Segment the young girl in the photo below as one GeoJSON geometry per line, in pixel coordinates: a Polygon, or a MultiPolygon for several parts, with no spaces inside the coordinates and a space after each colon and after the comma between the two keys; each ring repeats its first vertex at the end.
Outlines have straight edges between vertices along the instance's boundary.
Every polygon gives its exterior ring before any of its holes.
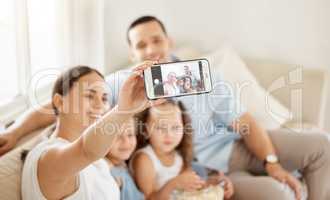
{"type": "MultiPolygon", "coordinates": [[[[138,133],[138,150],[132,158],[131,162],[131,166],[137,185],[144,194],[147,199],[170,199],[175,191],[179,190],[188,191],[195,191],[206,187],[215,179],[209,180],[204,180],[192,170],[191,165],[193,158],[192,133],[189,116],[185,113],[185,109],[181,102],[175,102],[171,100],[159,106],[155,106],[143,112],[139,115],[138,133]]],[[[228,198],[232,195],[232,185],[228,179],[226,179],[225,190],[225,197],[228,198]]],[[[218,178],[215,184],[219,184],[219,176],[218,178]]],[[[221,199],[221,193],[218,199],[221,199]]]]}
{"type": "Polygon", "coordinates": [[[120,200],[144,200],[144,195],[138,189],[127,167],[126,162],[129,159],[136,148],[137,142],[136,133],[135,135],[136,129],[136,118],[132,118],[126,122],[121,128],[122,132],[120,136],[114,140],[110,150],[106,157],[112,175],[115,179],[120,189],[120,200]]]}

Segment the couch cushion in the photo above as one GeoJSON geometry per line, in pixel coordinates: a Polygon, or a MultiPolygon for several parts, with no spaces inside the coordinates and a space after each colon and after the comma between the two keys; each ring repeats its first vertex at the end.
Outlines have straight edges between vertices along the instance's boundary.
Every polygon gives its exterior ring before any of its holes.
{"type": "Polygon", "coordinates": [[[47,138],[53,131],[55,125],[52,125],[47,128],[42,130],[38,130],[39,134],[30,140],[23,144],[17,147],[0,158],[0,192],[2,200],[17,200],[21,199],[21,174],[23,163],[21,160],[21,155],[24,150],[31,150],[35,146],[41,141],[47,138]]]}
{"type": "Polygon", "coordinates": [[[324,128],[324,119],[326,112],[325,105],[326,107],[328,71],[324,69],[311,68],[281,63],[279,62],[258,60],[254,59],[247,59],[248,66],[252,73],[256,75],[258,82],[265,88],[270,88],[275,83],[281,79],[284,79],[284,85],[271,93],[288,108],[292,111],[292,121],[299,122],[307,122],[324,128]]]}
{"type": "Polygon", "coordinates": [[[262,87],[261,87],[256,79],[253,74],[249,71],[247,67],[243,61],[233,49],[229,45],[225,45],[217,51],[213,53],[206,56],[210,62],[211,68],[217,68],[218,73],[222,74],[223,79],[232,86],[233,90],[241,103],[246,108],[249,113],[251,113],[262,126],[269,130],[274,129],[278,129],[291,117],[288,109],[262,87]]]}

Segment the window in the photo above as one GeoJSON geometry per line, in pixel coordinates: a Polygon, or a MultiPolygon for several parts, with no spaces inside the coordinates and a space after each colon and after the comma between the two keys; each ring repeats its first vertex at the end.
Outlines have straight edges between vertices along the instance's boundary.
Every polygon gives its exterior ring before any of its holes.
{"type": "Polygon", "coordinates": [[[15,22],[15,9],[13,0],[0,0],[0,56],[0,66],[1,64],[0,83],[1,90],[0,97],[0,105],[11,100],[18,95],[19,91],[18,80],[18,73],[16,61],[17,60],[16,55],[16,45],[15,22]]]}
{"type": "Polygon", "coordinates": [[[57,0],[14,0],[0,0],[0,63],[1,67],[0,80],[0,122],[12,120],[14,116],[28,107],[28,102],[35,104],[45,100],[50,96],[50,86],[57,76],[59,71],[59,66],[63,67],[63,62],[59,63],[63,54],[58,47],[60,45],[59,26],[63,26],[57,20],[61,15],[57,0]],[[57,71],[53,71],[57,68],[57,71]]]}
{"type": "Polygon", "coordinates": [[[31,74],[30,83],[37,81],[37,83],[31,83],[34,84],[32,88],[37,90],[51,84],[56,79],[56,75],[54,73],[54,69],[60,68],[66,65],[65,62],[65,35],[64,30],[65,24],[61,21],[61,17],[64,13],[60,6],[62,5],[60,0],[29,0],[27,5],[28,9],[28,22],[29,39],[31,70],[31,74]]]}
{"type": "MultiPolygon", "coordinates": [[[[77,64],[86,64],[103,63],[103,57],[98,54],[100,51],[99,47],[103,47],[103,40],[100,39],[100,35],[104,32],[97,20],[103,19],[99,13],[102,3],[97,3],[91,8],[89,3],[82,3],[79,1],[55,0],[0,0],[0,89],[0,123],[14,119],[20,113],[29,107],[33,106],[49,99],[51,91],[52,84],[64,67],[71,66],[77,64]],[[95,9],[91,11],[92,15],[85,10],[95,9]],[[97,23],[84,23],[87,22],[93,22],[94,18],[97,23]],[[93,51],[94,47],[98,51],[93,51]],[[33,104],[30,100],[34,100],[33,104]]],[[[103,68],[99,65],[101,72],[103,68]]]]}
{"type": "Polygon", "coordinates": [[[57,49],[57,37],[56,14],[56,0],[29,0],[28,3],[29,37],[30,55],[31,67],[31,71],[32,75],[38,72],[47,68],[51,68],[59,66],[58,60],[57,49]]]}
{"type": "Polygon", "coordinates": [[[16,101],[30,92],[29,89],[39,89],[44,87],[54,81],[56,77],[54,74],[54,68],[58,68],[64,64],[60,62],[59,47],[58,28],[59,24],[56,17],[58,17],[56,0],[25,0],[21,1],[5,0],[0,0],[0,62],[2,73],[0,73],[0,107],[15,99],[16,101]],[[50,69],[51,75],[45,71],[50,69]],[[33,79],[36,75],[39,80],[33,79]],[[39,84],[32,86],[30,84],[39,84]]]}

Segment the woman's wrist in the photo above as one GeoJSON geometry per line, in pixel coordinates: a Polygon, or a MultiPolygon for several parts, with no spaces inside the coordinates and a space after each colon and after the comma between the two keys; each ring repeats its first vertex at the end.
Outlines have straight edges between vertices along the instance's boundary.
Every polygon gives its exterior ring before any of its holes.
{"type": "Polygon", "coordinates": [[[85,153],[90,160],[95,160],[104,157],[108,152],[111,146],[113,141],[123,130],[127,124],[125,123],[130,119],[131,115],[119,112],[117,105],[109,111],[92,125],[87,128],[84,133],[82,137],[83,142],[83,148],[86,153],[85,153]]]}
{"type": "Polygon", "coordinates": [[[105,114],[99,122],[98,121],[96,127],[102,134],[106,134],[110,135],[120,133],[122,130],[122,126],[124,126],[126,121],[135,115],[128,112],[122,112],[118,106],[117,104],[116,106],[112,108],[109,112],[105,114]]]}
{"type": "Polygon", "coordinates": [[[125,108],[119,104],[118,104],[111,110],[117,114],[119,114],[123,116],[123,117],[127,117],[128,118],[133,116],[137,113],[133,112],[133,110],[129,110],[125,108]]]}

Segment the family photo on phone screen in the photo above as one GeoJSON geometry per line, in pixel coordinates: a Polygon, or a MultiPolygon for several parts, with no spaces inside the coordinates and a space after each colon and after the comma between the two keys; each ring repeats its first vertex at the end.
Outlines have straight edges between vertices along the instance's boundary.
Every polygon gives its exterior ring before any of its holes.
{"type": "Polygon", "coordinates": [[[177,63],[176,66],[156,66],[151,69],[152,75],[153,84],[154,92],[155,96],[175,96],[183,94],[194,93],[199,92],[205,90],[203,76],[202,66],[202,62],[200,60],[199,62],[181,63],[177,63]]]}

